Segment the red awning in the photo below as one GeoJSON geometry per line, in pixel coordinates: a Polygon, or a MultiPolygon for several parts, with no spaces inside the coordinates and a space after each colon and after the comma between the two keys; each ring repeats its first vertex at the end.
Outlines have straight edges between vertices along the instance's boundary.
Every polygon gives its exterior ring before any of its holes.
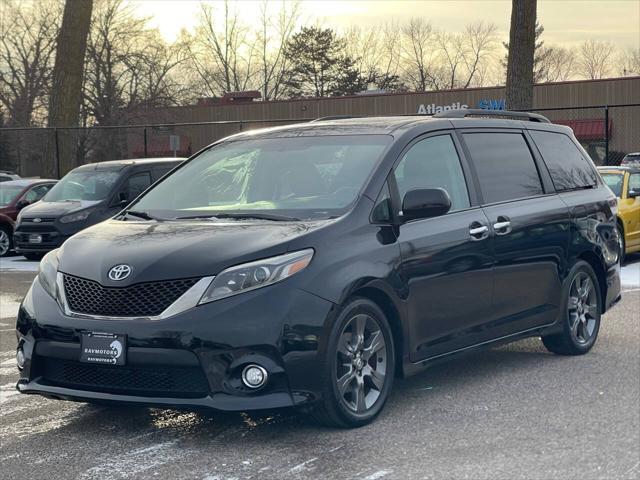
{"type": "MultiPolygon", "coordinates": [[[[568,126],[573,130],[575,135],[578,140],[605,140],[605,123],[604,119],[582,119],[578,120],[557,120],[552,123],[568,126]]],[[[609,122],[609,134],[611,133],[612,125],[611,119],[609,122]]]]}
{"type": "MultiPolygon", "coordinates": [[[[147,157],[162,157],[173,156],[174,152],[170,147],[170,142],[169,135],[149,135],[147,145],[147,157]]],[[[139,135],[130,135],[128,139],[128,147],[129,153],[133,158],[144,157],[144,139],[139,135]]],[[[180,135],[180,148],[175,152],[177,156],[186,157],[191,156],[191,143],[189,137],[185,135],[180,135]]]]}

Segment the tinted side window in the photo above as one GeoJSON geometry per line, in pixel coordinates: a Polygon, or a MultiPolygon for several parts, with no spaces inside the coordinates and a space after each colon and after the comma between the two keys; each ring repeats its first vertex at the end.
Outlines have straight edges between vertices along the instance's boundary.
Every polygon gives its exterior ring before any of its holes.
{"type": "Polygon", "coordinates": [[[539,195],[543,193],[541,182],[534,160],[525,139],[521,133],[466,133],[464,137],[476,169],[485,204],[524,198],[539,195]]]}
{"type": "Polygon", "coordinates": [[[407,151],[395,170],[395,174],[401,201],[409,190],[418,189],[441,188],[445,189],[451,197],[452,206],[450,210],[458,210],[470,207],[468,192],[459,158],[452,139],[449,134],[426,138],[416,143],[407,151]]]}
{"type": "Polygon", "coordinates": [[[628,185],[628,192],[626,193],[632,192],[630,191],[640,192],[640,174],[631,174],[629,178],[628,185]]]}
{"type": "Polygon", "coordinates": [[[541,153],[550,173],[552,180],[557,191],[564,191],[597,185],[596,174],[589,163],[568,136],[558,133],[538,131],[529,131],[541,153]]]}
{"type": "Polygon", "coordinates": [[[151,178],[149,172],[144,172],[135,174],[128,178],[127,183],[127,187],[128,199],[132,200],[142,193],[147,188],[151,185],[151,178]]]}

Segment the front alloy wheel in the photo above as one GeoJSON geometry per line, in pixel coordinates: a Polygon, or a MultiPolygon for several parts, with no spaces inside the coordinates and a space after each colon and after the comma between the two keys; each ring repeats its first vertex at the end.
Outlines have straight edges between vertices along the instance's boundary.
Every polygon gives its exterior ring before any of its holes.
{"type": "Polygon", "coordinates": [[[387,362],[387,350],[384,337],[377,322],[370,316],[366,314],[358,314],[348,321],[342,331],[338,345],[336,367],[336,377],[337,387],[342,400],[348,408],[358,413],[364,413],[377,401],[383,389],[385,382],[387,362]]]}
{"type": "Polygon", "coordinates": [[[392,387],[395,369],[395,353],[392,332],[385,315],[377,304],[368,299],[359,297],[353,299],[344,306],[332,327],[327,342],[326,353],[322,367],[322,397],[314,411],[315,417],[323,424],[334,427],[355,427],[362,426],[372,421],[381,411],[392,387]]]}

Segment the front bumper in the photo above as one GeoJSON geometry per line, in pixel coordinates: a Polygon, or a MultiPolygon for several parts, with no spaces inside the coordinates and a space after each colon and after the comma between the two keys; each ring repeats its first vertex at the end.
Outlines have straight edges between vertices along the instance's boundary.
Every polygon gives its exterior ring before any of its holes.
{"type": "Polygon", "coordinates": [[[70,236],[62,234],[50,224],[44,224],[37,226],[26,226],[21,224],[15,231],[13,237],[14,247],[17,253],[45,253],[60,247],[70,236]],[[42,239],[40,243],[30,243],[30,235],[40,235],[42,239]]]}
{"type": "Polygon", "coordinates": [[[195,408],[205,407],[229,411],[267,409],[300,405],[318,400],[320,389],[318,372],[323,348],[322,342],[335,310],[332,303],[297,288],[289,281],[204,305],[163,320],[99,320],[65,316],[36,278],[20,309],[17,324],[18,341],[27,358],[16,388],[23,393],[33,393],[63,399],[96,402],[110,402],[195,408]],[[103,332],[127,335],[127,362],[125,366],[94,365],[79,362],[81,332],[103,332]],[[246,388],[240,380],[240,372],[248,363],[257,363],[268,370],[269,380],[264,387],[254,390],[246,388]]]}

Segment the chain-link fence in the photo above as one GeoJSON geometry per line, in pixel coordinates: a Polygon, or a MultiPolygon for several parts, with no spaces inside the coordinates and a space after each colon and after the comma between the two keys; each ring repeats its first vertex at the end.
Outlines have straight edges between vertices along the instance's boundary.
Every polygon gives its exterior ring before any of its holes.
{"type": "MultiPolygon", "coordinates": [[[[14,172],[24,177],[38,177],[59,178],[74,167],[88,163],[131,158],[164,157],[170,156],[187,157],[209,144],[228,135],[252,129],[310,121],[311,117],[292,119],[265,119],[143,125],[131,125],[78,128],[0,128],[0,169],[14,172]]],[[[618,165],[626,153],[640,151],[640,104],[534,109],[530,111],[546,115],[552,122],[570,126],[579,140],[598,165],[618,165]]]]}

